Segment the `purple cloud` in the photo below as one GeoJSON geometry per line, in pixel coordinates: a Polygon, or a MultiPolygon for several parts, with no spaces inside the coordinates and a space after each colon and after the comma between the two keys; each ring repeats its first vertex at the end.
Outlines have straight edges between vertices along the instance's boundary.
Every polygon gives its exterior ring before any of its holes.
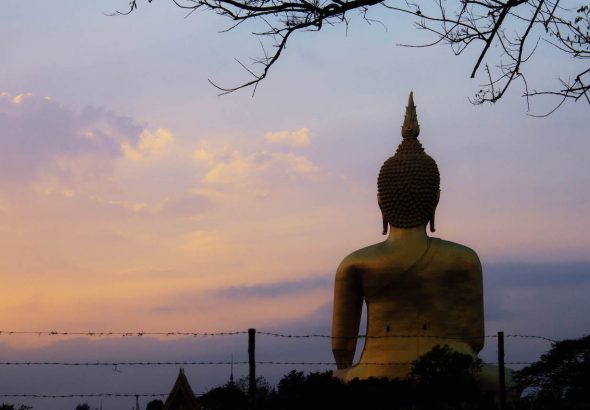
{"type": "MultiPolygon", "coordinates": [[[[122,154],[120,145],[122,141],[136,141],[143,127],[127,117],[117,115],[103,108],[87,107],[80,110],[73,110],[60,105],[50,98],[43,98],[28,94],[13,96],[3,93],[0,96],[0,167],[0,183],[20,183],[31,180],[47,169],[58,172],[55,163],[58,159],[85,156],[96,159],[96,163],[103,166],[122,154]]],[[[61,174],[67,175],[68,171],[61,169],[61,174]]]]}

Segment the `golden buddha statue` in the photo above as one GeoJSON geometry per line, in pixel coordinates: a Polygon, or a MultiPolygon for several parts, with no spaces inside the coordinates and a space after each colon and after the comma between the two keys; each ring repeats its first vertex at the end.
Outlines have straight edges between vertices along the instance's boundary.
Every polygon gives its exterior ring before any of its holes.
{"type": "Polygon", "coordinates": [[[390,233],[385,241],[358,250],[345,257],[336,272],[332,330],[332,348],[338,369],[333,374],[344,382],[355,378],[364,379],[371,377],[404,378],[408,376],[411,365],[398,363],[410,363],[429,351],[436,345],[447,345],[455,351],[475,356],[483,348],[484,338],[482,268],[477,254],[469,248],[459,244],[427,236],[426,225],[434,232],[434,216],[440,193],[440,177],[436,162],[426,154],[418,138],[419,130],[412,92],[410,94],[402,130],[403,139],[395,154],[384,162],[378,178],[378,203],[383,216],[383,235],[390,233]],[[358,364],[353,365],[363,302],[367,305],[367,324],[365,345],[358,364]]]}

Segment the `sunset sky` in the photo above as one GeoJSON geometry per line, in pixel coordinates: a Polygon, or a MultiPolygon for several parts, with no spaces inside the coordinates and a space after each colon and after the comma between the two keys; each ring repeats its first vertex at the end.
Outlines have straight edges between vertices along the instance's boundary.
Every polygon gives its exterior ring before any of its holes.
{"type": "MultiPolygon", "coordinates": [[[[210,13],[197,12],[189,17],[169,2],[140,3],[139,11],[123,18],[104,15],[127,6],[126,0],[38,2],[6,0],[0,9],[0,331],[223,331],[257,329],[290,332],[329,332],[334,271],[342,258],[355,249],[383,240],[376,198],[376,176],[381,165],[396,149],[408,93],[413,89],[424,148],[439,164],[442,190],[435,236],[464,244],[479,252],[485,272],[486,333],[539,334],[558,339],[586,335],[590,326],[590,244],[588,212],[590,205],[590,141],[588,105],[568,103],[548,118],[530,117],[518,83],[496,106],[472,106],[468,100],[485,78],[469,79],[478,49],[456,58],[448,48],[413,49],[396,46],[430,38],[412,27],[412,22],[380,9],[375,11],[386,27],[353,19],[347,33],[343,26],[294,36],[284,54],[252,98],[250,89],[219,98],[208,79],[230,86],[249,79],[233,57],[246,61],[261,50],[249,27],[219,35],[228,23],[210,13]]],[[[83,359],[102,343],[106,352],[131,351],[125,340],[80,340],[0,335],[0,361],[17,358],[83,359]]],[[[561,71],[569,62],[550,49],[542,49],[533,59],[529,80],[540,88],[554,86],[561,71]]],[[[32,385],[26,375],[7,378],[5,368],[0,368],[1,393],[52,393],[45,378],[32,385]]],[[[149,340],[136,349],[154,355],[184,341],[149,340]]],[[[300,360],[331,357],[328,344],[323,352],[297,352],[300,360]]],[[[543,114],[555,101],[532,101],[530,114],[543,114]]],[[[151,382],[166,392],[177,369],[167,369],[171,375],[151,382]]],[[[53,386],[63,392],[96,390],[96,385],[53,386]]],[[[515,347],[513,358],[536,359],[525,347],[515,347]]],[[[186,372],[206,386],[198,367],[186,372]]],[[[533,349],[536,356],[550,346],[541,344],[533,349]]],[[[235,352],[218,350],[223,361],[235,352]]]]}

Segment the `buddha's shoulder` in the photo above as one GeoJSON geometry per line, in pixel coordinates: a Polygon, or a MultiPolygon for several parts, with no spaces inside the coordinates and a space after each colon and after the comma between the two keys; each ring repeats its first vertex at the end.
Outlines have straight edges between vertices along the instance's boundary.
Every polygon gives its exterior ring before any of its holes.
{"type": "Polygon", "coordinates": [[[344,267],[363,266],[382,257],[387,251],[387,249],[384,242],[380,242],[375,244],[364,247],[353,252],[346,256],[341,262],[340,266],[344,267]]]}
{"type": "Polygon", "coordinates": [[[387,247],[386,242],[380,242],[359,249],[347,255],[340,263],[340,268],[365,268],[372,265],[377,261],[382,260],[382,258],[390,252],[390,249],[387,247]]]}
{"type": "MultiPolygon", "coordinates": [[[[461,244],[437,238],[431,238],[431,248],[430,250],[432,261],[438,264],[444,264],[450,267],[454,265],[459,265],[471,268],[481,268],[480,260],[477,254],[473,249],[461,244]]],[[[339,269],[360,268],[370,268],[376,266],[380,267],[385,263],[390,263],[391,249],[386,242],[380,242],[354,251],[344,258],[340,264],[339,269]]]]}
{"type": "Polygon", "coordinates": [[[477,253],[469,247],[458,243],[437,238],[431,238],[432,241],[436,248],[435,257],[445,259],[451,262],[455,262],[466,263],[480,266],[480,261],[477,253]]]}

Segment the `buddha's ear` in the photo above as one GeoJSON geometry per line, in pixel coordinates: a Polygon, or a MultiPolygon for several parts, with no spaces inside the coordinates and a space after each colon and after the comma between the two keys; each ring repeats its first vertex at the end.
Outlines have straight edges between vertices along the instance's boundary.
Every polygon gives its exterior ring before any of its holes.
{"type": "Polygon", "coordinates": [[[382,233],[383,235],[387,235],[389,226],[388,221],[387,221],[383,212],[383,211],[379,194],[377,194],[377,200],[382,216],[382,223],[383,228],[382,233]]]}
{"type": "Polygon", "coordinates": [[[440,198],[440,188],[437,195],[436,203],[432,213],[432,215],[429,222],[430,226],[430,230],[431,232],[435,232],[435,217],[436,209],[438,205],[440,198]]]}

